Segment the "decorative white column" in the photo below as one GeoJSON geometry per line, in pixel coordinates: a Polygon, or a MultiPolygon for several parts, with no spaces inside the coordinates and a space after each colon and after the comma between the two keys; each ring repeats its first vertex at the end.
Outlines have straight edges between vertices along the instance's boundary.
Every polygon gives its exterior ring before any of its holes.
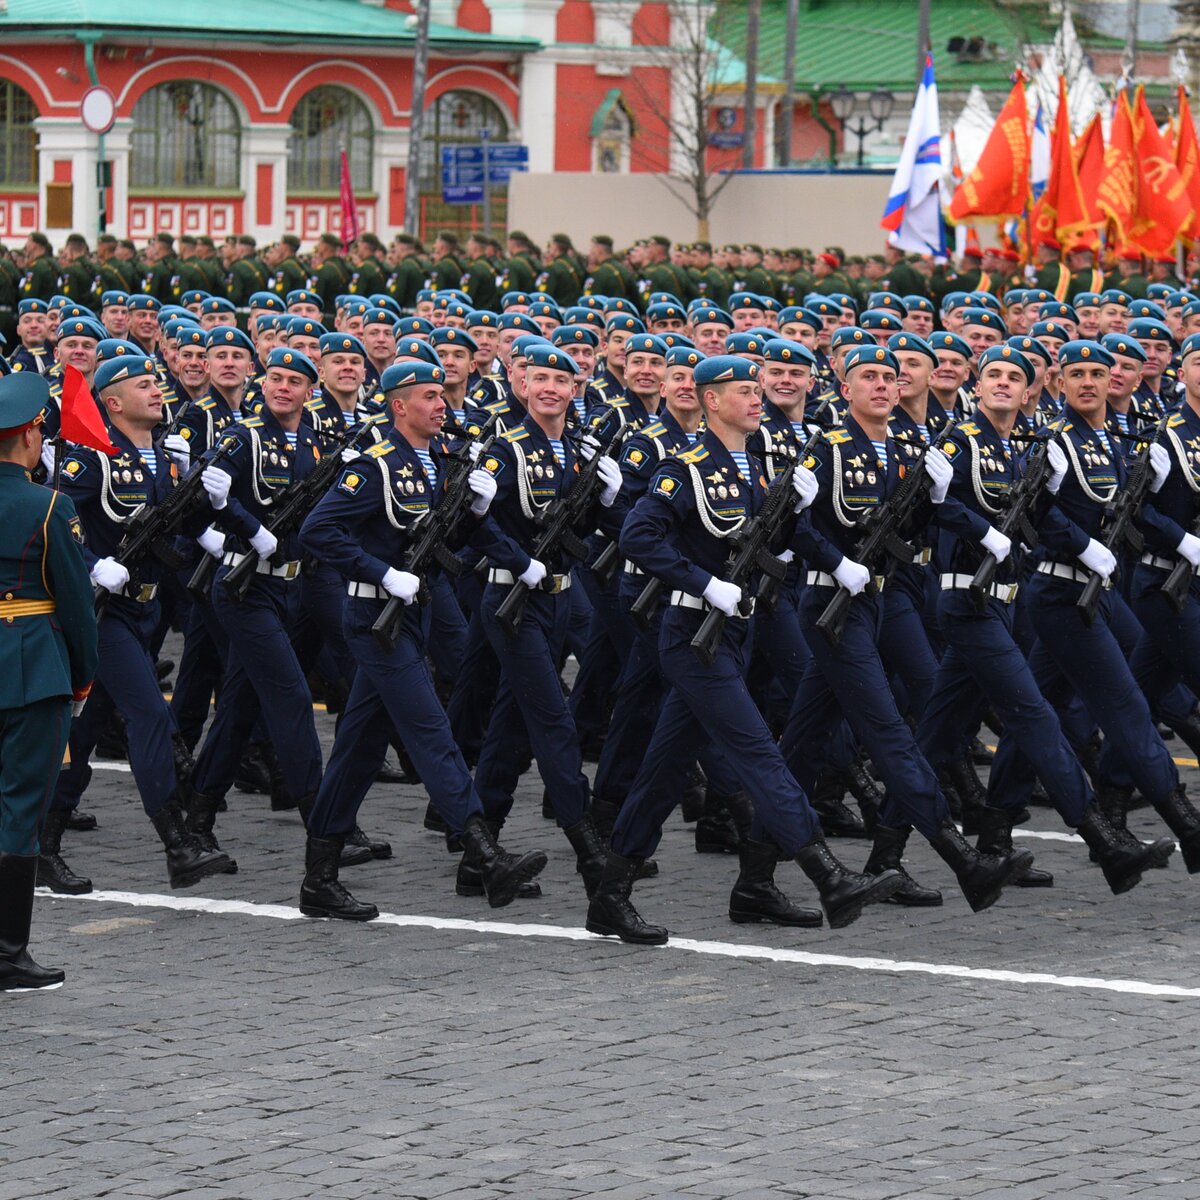
{"type": "Polygon", "coordinates": [[[66,161],[71,163],[72,206],[70,227],[55,226],[50,232],[51,241],[57,244],[69,232],[80,232],[92,243],[98,232],[99,197],[96,181],[96,166],[98,159],[97,136],[84,128],[78,118],[62,119],[39,117],[33,123],[38,133],[40,223],[43,230],[47,229],[49,183],[55,182],[55,163],[66,161]]]}
{"type": "Polygon", "coordinates": [[[245,195],[242,222],[243,230],[261,241],[270,241],[283,230],[287,188],[287,168],[288,146],[291,130],[290,124],[255,125],[243,125],[241,144],[241,169],[242,189],[245,195]],[[261,165],[272,166],[271,187],[267,219],[260,222],[258,172],[261,165]]]}
{"type": "Polygon", "coordinates": [[[112,165],[111,209],[107,215],[107,231],[120,239],[128,236],[128,210],[130,187],[131,138],[133,126],[132,118],[116,120],[113,127],[105,137],[104,156],[112,165]]]}
{"type": "Polygon", "coordinates": [[[389,210],[391,202],[390,181],[393,168],[407,168],[409,133],[408,129],[385,129],[376,127],[374,138],[372,189],[377,194],[374,232],[386,243],[397,233],[401,231],[403,224],[403,200],[400,205],[401,210],[399,223],[391,223],[389,210]]]}

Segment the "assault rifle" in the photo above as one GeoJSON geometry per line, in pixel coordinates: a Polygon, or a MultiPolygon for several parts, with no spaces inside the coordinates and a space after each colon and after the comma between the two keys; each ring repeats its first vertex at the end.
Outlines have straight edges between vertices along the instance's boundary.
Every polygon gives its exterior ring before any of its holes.
{"type": "MultiPolygon", "coordinates": [[[[916,552],[900,533],[926,494],[928,478],[923,466],[924,456],[934,450],[940,450],[956,426],[956,421],[950,420],[938,436],[907,469],[905,476],[894,494],[880,509],[866,517],[863,522],[864,534],[853,558],[868,569],[870,576],[866,591],[873,595],[877,590],[874,578],[888,574],[892,562],[910,563],[916,552]]],[[[840,642],[853,597],[846,588],[840,587],[816,622],[817,627],[833,646],[840,642]]]]}

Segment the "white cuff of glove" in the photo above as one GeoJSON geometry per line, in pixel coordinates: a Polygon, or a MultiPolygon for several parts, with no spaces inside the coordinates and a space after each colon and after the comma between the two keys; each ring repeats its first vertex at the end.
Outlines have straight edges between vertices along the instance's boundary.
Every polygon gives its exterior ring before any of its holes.
{"type": "Polygon", "coordinates": [[[1066,475],[1068,467],[1066,455],[1056,443],[1052,442],[1047,446],[1047,456],[1051,469],[1051,473],[1047,480],[1046,487],[1051,494],[1057,494],[1066,475]]]}
{"type": "Polygon", "coordinates": [[[1003,563],[1008,557],[1011,551],[1012,540],[995,528],[990,528],[981,540],[981,546],[995,558],[997,563],[1003,563]]]}
{"type": "Polygon", "coordinates": [[[1185,533],[1177,548],[1177,552],[1194,568],[1200,568],[1200,538],[1190,533],[1185,533]]]}
{"type": "Polygon", "coordinates": [[[224,552],[225,535],[214,527],[209,525],[195,540],[205,552],[215,558],[221,558],[224,552]]]}
{"type": "Polygon", "coordinates": [[[383,577],[382,586],[390,595],[401,600],[404,604],[408,605],[413,603],[419,591],[420,581],[418,577],[412,573],[393,568],[389,568],[383,577]]]}
{"type": "Polygon", "coordinates": [[[1170,470],[1170,459],[1166,448],[1153,442],[1148,449],[1151,470],[1153,478],[1148,489],[1153,493],[1159,492],[1169,476],[1170,470]]]}
{"type": "Polygon", "coordinates": [[[849,559],[844,556],[832,573],[836,581],[853,596],[861,594],[867,586],[870,580],[870,573],[864,565],[849,559]]]}
{"type": "Polygon", "coordinates": [[[529,565],[523,573],[519,576],[519,580],[529,588],[535,588],[546,578],[547,572],[545,565],[535,559],[531,559],[529,565]]]}
{"type": "Polygon", "coordinates": [[[714,608],[722,612],[729,617],[736,616],[742,597],[742,589],[738,586],[713,577],[706,586],[703,593],[703,598],[714,608]]]}
{"type": "Polygon", "coordinates": [[[1090,539],[1084,550],[1078,557],[1079,561],[1089,570],[1105,580],[1116,570],[1116,559],[1108,549],[1095,539],[1090,539]]]}
{"type": "Polygon", "coordinates": [[[273,533],[261,524],[259,529],[249,540],[252,547],[262,559],[270,558],[278,548],[278,541],[273,533]]]}

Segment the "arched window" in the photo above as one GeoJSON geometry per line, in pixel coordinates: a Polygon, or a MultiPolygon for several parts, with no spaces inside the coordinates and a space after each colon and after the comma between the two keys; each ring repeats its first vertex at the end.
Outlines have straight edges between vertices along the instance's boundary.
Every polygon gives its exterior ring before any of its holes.
{"type": "Polygon", "coordinates": [[[241,124],[232,102],[216,87],[196,81],[174,81],[157,86],[144,94],[134,106],[130,166],[131,187],[228,190],[240,188],[240,156],[241,124]]]}
{"type": "Polygon", "coordinates": [[[425,132],[421,153],[421,185],[423,190],[441,192],[441,147],[460,143],[479,143],[481,134],[486,131],[494,144],[508,140],[508,121],[500,107],[487,96],[469,91],[451,91],[441,95],[426,115],[425,132]]]}
{"type": "Polygon", "coordinates": [[[635,131],[634,123],[620,90],[614,88],[607,95],[594,114],[589,133],[593,143],[593,170],[602,173],[624,173],[629,171],[630,144],[635,131]]]}
{"type": "Polygon", "coordinates": [[[38,114],[30,95],[11,81],[0,79],[0,184],[16,186],[36,184],[38,179],[37,135],[33,123],[38,114]]]}
{"type": "Polygon", "coordinates": [[[345,148],[355,191],[372,191],[373,127],[369,111],[359,98],[344,88],[333,86],[319,86],[302,97],[291,116],[292,131],[289,143],[288,188],[291,192],[336,191],[340,184],[340,151],[345,148]]]}

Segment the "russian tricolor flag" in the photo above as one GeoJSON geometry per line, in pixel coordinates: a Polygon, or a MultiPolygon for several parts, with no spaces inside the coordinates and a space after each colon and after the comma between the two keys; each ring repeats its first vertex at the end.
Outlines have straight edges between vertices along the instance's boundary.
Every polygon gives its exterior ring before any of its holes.
{"type": "Polygon", "coordinates": [[[921,82],[917,91],[906,138],[880,225],[890,231],[889,244],[919,253],[945,257],[946,251],[940,199],[940,179],[942,172],[940,152],[940,128],[937,92],[932,56],[927,55],[921,82]]]}

